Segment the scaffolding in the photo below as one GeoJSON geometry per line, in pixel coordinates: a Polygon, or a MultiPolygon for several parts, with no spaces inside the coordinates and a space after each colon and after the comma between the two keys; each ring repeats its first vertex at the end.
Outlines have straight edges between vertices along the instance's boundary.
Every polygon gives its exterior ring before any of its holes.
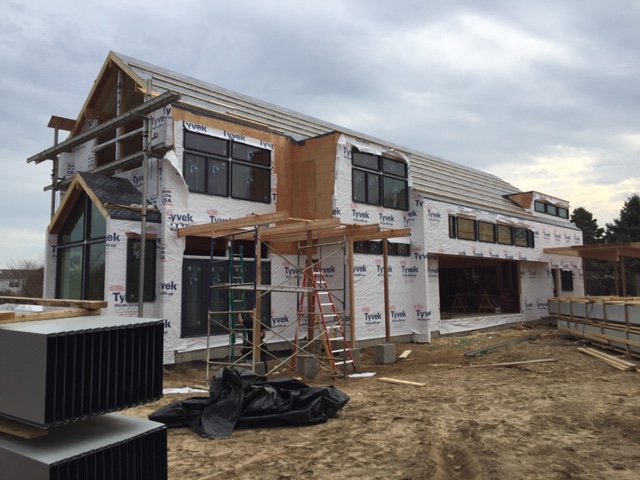
{"type": "MultiPolygon", "coordinates": [[[[357,225],[343,224],[335,217],[316,220],[290,218],[286,210],[265,214],[254,214],[217,223],[196,225],[178,228],[178,237],[208,237],[211,242],[211,261],[213,265],[215,242],[223,239],[227,241],[250,240],[254,246],[253,275],[234,282],[230,273],[225,276],[225,281],[210,281],[210,299],[206,344],[207,383],[211,366],[237,364],[250,360],[253,371],[262,356],[275,361],[276,366],[265,372],[268,376],[284,365],[297,369],[297,359],[302,355],[314,358],[319,366],[334,375],[341,373],[345,376],[349,370],[355,367],[350,350],[356,346],[354,301],[355,285],[353,273],[354,255],[354,242],[366,240],[383,240],[384,270],[388,272],[387,239],[410,236],[410,229],[386,229],[377,224],[357,225]],[[291,347],[291,355],[276,355],[268,350],[261,338],[261,331],[270,327],[268,317],[262,314],[261,300],[272,293],[296,295],[295,304],[298,308],[297,320],[280,329],[270,328],[270,339],[291,347]],[[263,246],[271,261],[280,259],[295,272],[295,286],[290,278],[279,284],[263,284],[261,276],[261,263],[263,246]],[[342,254],[340,261],[344,269],[342,286],[329,288],[324,279],[317,280],[317,270],[329,256],[342,254]],[[227,297],[236,301],[238,292],[253,293],[249,296],[251,304],[235,309],[233,301],[224,308],[215,309],[211,302],[213,292],[225,290],[236,293],[227,297]],[[219,334],[211,330],[212,325],[229,336],[227,361],[221,362],[211,358],[211,338],[219,334]],[[253,317],[252,328],[242,328],[252,336],[244,340],[235,321],[240,313],[253,317]],[[335,337],[335,323],[327,320],[331,316],[341,321],[341,337],[335,337]],[[330,311],[323,310],[321,297],[330,295],[330,311]],[[251,351],[237,356],[232,350],[244,347],[251,351]],[[343,348],[333,348],[337,338],[342,338],[343,348]],[[294,263],[283,255],[297,258],[294,263]],[[303,306],[302,298],[306,298],[307,311],[303,306]],[[331,253],[323,255],[330,246],[331,253]],[[291,327],[300,330],[291,333],[291,327]],[[307,335],[298,335],[303,329],[307,335]]],[[[385,324],[385,339],[390,342],[390,325],[388,275],[384,275],[385,324]]],[[[235,257],[228,247],[225,261],[229,262],[229,271],[233,273],[235,262],[247,257],[246,253],[235,257]]]]}
{"type": "Polygon", "coordinates": [[[266,375],[271,374],[285,366],[295,372],[298,365],[297,358],[300,354],[316,358],[320,367],[330,373],[344,375],[355,367],[345,329],[346,283],[346,238],[339,242],[310,245],[297,242],[297,264],[293,262],[259,238],[257,229],[253,229],[256,257],[250,282],[245,277],[245,257],[241,245],[239,254],[235,254],[234,242],[237,236],[247,237],[247,231],[227,236],[226,259],[215,259],[212,239],[210,263],[212,271],[215,263],[223,261],[229,263],[227,282],[216,282],[211,275],[207,333],[207,382],[210,378],[211,366],[247,365],[250,361],[251,368],[255,370],[256,364],[268,359],[275,365],[269,369],[265,368],[266,375]],[[286,346],[280,352],[292,351],[292,354],[278,355],[269,351],[266,344],[262,342],[262,332],[270,328],[259,308],[262,297],[272,293],[296,294],[297,319],[278,331],[271,329],[271,335],[286,346]],[[287,264],[295,274],[295,285],[273,285],[260,283],[259,258],[262,246],[268,249],[269,254],[287,264]],[[324,279],[320,282],[316,277],[323,261],[339,253],[343,254],[341,262],[345,267],[342,285],[338,288],[330,288],[324,279]],[[211,338],[216,335],[212,329],[215,325],[229,337],[226,361],[213,360],[211,353],[211,338]],[[219,310],[211,308],[215,290],[227,291],[229,309],[219,310]],[[319,300],[322,295],[329,295],[333,307],[331,313],[323,312],[319,300]],[[314,252],[318,254],[302,268],[300,264],[304,250],[314,252]],[[323,249],[330,246],[340,246],[328,255],[323,256],[323,249]],[[343,343],[339,350],[333,346],[338,341],[343,343]],[[336,326],[339,326],[340,336],[335,336],[336,326]],[[337,354],[349,356],[344,359],[336,358],[337,354]],[[333,323],[326,320],[327,316],[333,316],[333,323]],[[252,324],[247,325],[247,319],[253,319],[252,324]],[[303,312],[305,303],[310,309],[303,312]],[[336,302],[341,308],[335,308],[336,302]],[[290,329],[295,329],[293,336],[290,329]]]}

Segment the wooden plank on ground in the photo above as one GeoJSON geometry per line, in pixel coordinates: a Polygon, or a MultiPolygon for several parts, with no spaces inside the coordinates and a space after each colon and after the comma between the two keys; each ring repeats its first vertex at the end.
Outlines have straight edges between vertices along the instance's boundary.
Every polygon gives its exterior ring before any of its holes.
{"type": "Polygon", "coordinates": [[[6,418],[0,416],[0,432],[21,438],[30,439],[41,437],[47,434],[47,430],[39,428],[6,418]]]}
{"type": "Polygon", "coordinates": [[[405,359],[411,354],[412,350],[405,350],[399,355],[399,359],[405,359]]]}
{"type": "Polygon", "coordinates": [[[463,368],[471,368],[494,367],[507,367],[538,363],[555,362],[558,360],[550,358],[548,359],[541,359],[521,361],[488,364],[463,366],[463,368]]]}
{"type": "Polygon", "coordinates": [[[533,340],[539,338],[539,335],[535,334],[516,338],[503,342],[487,346],[473,351],[467,352],[464,355],[467,357],[477,357],[482,356],[487,354],[501,349],[510,346],[524,342],[533,340]]]}
{"type": "Polygon", "coordinates": [[[383,382],[397,384],[416,386],[425,386],[428,384],[416,382],[398,379],[386,377],[379,377],[378,380],[383,382]]]}

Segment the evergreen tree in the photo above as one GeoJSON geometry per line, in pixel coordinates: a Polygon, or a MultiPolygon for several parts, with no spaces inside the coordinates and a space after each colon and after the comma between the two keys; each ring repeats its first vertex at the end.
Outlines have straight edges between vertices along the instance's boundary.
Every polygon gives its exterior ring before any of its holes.
{"type": "Polygon", "coordinates": [[[605,238],[607,243],[632,242],[636,242],[640,241],[640,197],[636,192],[628,198],[620,212],[619,218],[614,219],[612,224],[606,223],[606,233],[605,238]]]}
{"type": "Polygon", "coordinates": [[[583,243],[588,244],[601,243],[603,240],[604,228],[599,228],[596,220],[591,212],[582,207],[574,209],[570,218],[571,222],[583,231],[583,243]]]}
{"type": "MultiPolygon", "coordinates": [[[[601,295],[610,294],[615,288],[615,281],[613,275],[613,265],[609,262],[590,259],[584,259],[583,262],[585,278],[586,295],[601,295]]],[[[591,212],[582,207],[573,209],[570,219],[583,233],[583,244],[603,243],[604,228],[599,227],[596,220],[591,212]]]]}
{"type": "MultiPolygon", "coordinates": [[[[615,243],[640,242],[640,196],[636,193],[628,197],[620,212],[619,218],[614,219],[612,223],[607,223],[606,228],[605,239],[607,243],[615,243]]],[[[626,283],[626,294],[629,296],[635,296],[639,290],[637,280],[640,275],[640,261],[635,258],[624,258],[626,278],[622,280],[626,283]]]]}

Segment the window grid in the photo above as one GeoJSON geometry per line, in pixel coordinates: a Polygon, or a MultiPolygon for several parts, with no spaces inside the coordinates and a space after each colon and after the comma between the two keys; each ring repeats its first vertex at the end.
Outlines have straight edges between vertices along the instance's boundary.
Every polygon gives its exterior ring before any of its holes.
{"type": "Polygon", "coordinates": [[[191,192],[271,204],[271,151],[250,145],[192,132],[185,130],[184,135],[185,150],[183,164],[183,171],[185,179],[191,192]]]}
{"type": "Polygon", "coordinates": [[[408,172],[406,163],[401,161],[381,156],[360,152],[354,149],[352,153],[352,200],[356,202],[408,211],[408,172]]]}
{"type": "Polygon", "coordinates": [[[449,215],[449,238],[457,238],[463,240],[478,241],[482,242],[531,248],[535,247],[534,235],[533,231],[525,228],[508,226],[501,224],[494,224],[490,222],[473,220],[465,217],[458,217],[454,215],[449,215]]]}

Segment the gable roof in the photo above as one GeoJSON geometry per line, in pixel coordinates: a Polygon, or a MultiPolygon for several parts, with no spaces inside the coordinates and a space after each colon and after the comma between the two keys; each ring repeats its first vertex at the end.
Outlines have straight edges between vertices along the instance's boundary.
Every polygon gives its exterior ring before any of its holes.
{"type": "MultiPolygon", "coordinates": [[[[362,140],[382,145],[410,156],[412,185],[414,190],[428,199],[439,200],[446,202],[542,222],[567,226],[567,222],[550,217],[533,215],[507,197],[522,191],[497,176],[398,145],[241,94],[119,53],[110,52],[83,110],[87,108],[108,75],[113,82],[113,66],[118,67],[132,82],[137,92],[146,92],[146,84],[150,80],[153,93],[176,92],[181,93],[181,99],[177,104],[233,121],[250,125],[290,137],[299,141],[334,132],[340,132],[362,140]]],[[[72,136],[80,128],[81,113],[72,136]]]]}
{"type": "MultiPolygon", "coordinates": [[[[141,221],[141,210],[142,194],[128,179],[117,177],[112,177],[83,172],[77,172],[60,206],[52,219],[48,229],[50,234],[55,234],[59,233],[81,193],[86,193],[96,207],[105,218],[135,221],[141,221]]],[[[154,209],[150,209],[147,218],[149,222],[159,223],[161,219],[159,212],[154,209]]]]}

